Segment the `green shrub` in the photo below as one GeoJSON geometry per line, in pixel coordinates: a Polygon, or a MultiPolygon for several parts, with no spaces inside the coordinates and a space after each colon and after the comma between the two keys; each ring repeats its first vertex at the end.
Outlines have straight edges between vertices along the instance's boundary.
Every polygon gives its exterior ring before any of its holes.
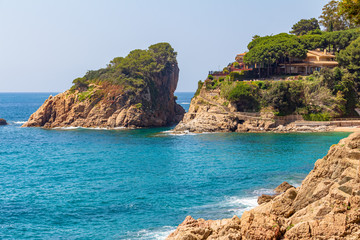
{"type": "Polygon", "coordinates": [[[194,95],[194,97],[198,96],[200,93],[202,87],[204,83],[204,81],[203,83],[200,79],[198,82],[198,87],[194,95]]]}
{"type": "Polygon", "coordinates": [[[244,80],[244,74],[243,70],[240,74],[240,72],[232,72],[229,74],[230,80],[231,81],[240,81],[244,80]]]}
{"type": "Polygon", "coordinates": [[[237,62],[233,62],[232,66],[236,68],[237,68],[241,65],[237,62]]]}
{"type": "Polygon", "coordinates": [[[278,115],[281,116],[292,114],[298,107],[303,107],[303,98],[302,94],[303,92],[301,83],[295,81],[291,82],[279,81],[280,82],[275,82],[271,85],[270,89],[265,92],[263,100],[264,104],[266,104],[274,108],[275,111],[278,112],[278,115]]]}
{"type": "Polygon", "coordinates": [[[288,231],[295,226],[292,224],[290,224],[286,229],[286,231],[288,231]]]}
{"type": "Polygon", "coordinates": [[[215,79],[214,78],[213,76],[209,74],[207,78],[211,80],[215,79]]]}
{"type": "Polygon", "coordinates": [[[84,77],[80,78],[78,78],[74,79],[72,83],[74,84],[74,89],[80,89],[84,88],[87,89],[88,87],[88,83],[86,78],[84,77]]]}
{"type": "Polygon", "coordinates": [[[270,88],[271,87],[271,83],[268,81],[255,81],[254,83],[260,88],[258,89],[266,90],[270,88]]]}
{"type": "Polygon", "coordinates": [[[216,79],[212,81],[205,81],[206,87],[206,89],[210,90],[211,89],[216,89],[218,87],[219,83],[216,79]]]}
{"type": "Polygon", "coordinates": [[[252,94],[252,88],[249,84],[243,83],[242,82],[237,84],[228,92],[227,99],[230,101],[236,101],[242,98],[251,96],[252,94]]]}
{"type": "Polygon", "coordinates": [[[135,103],[135,107],[138,109],[141,109],[142,107],[142,103],[138,103],[136,105],[135,103]]]}
{"type": "Polygon", "coordinates": [[[303,116],[304,120],[311,121],[329,121],[331,118],[330,114],[326,112],[322,113],[316,113],[304,114],[303,116]]]}
{"type": "Polygon", "coordinates": [[[237,107],[238,112],[239,111],[258,111],[260,107],[260,105],[258,99],[257,100],[258,94],[258,88],[256,84],[254,84],[243,82],[235,82],[231,83],[227,82],[227,83],[221,86],[221,95],[225,98],[231,102],[234,102],[237,107]]]}
{"type": "Polygon", "coordinates": [[[90,86],[92,87],[89,87],[87,91],[81,92],[78,94],[78,100],[81,101],[85,101],[86,99],[90,99],[90,98],[93,93],[94,86],[90,86]]]}

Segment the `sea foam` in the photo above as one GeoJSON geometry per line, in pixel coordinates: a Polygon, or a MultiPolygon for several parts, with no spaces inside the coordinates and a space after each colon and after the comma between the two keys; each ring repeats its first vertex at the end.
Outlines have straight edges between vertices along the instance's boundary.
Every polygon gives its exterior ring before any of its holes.
{"type": "Polygon", "coordinates": [[[12,123],[16,125],[21,125],[26,123],[28,121],[13,121],[12,123]]]}
{"type": "Polygon", "coordinates": [[[68,127],[55,127],[52,129],[59,130],[77,130],[81,129],[88,130],[117,130],[128,129],[125,127],[118,127],[112,128],[96,127],[86,127],[74,126],[70,126],[68,127]]]}
{"type": "Polygon", "coordinates": [[[150,240],[164,240],[169,235],[176,229],[176,227],[168,226],[164,226],[159,228],[153,229],[144,229],[134,233],[129,233],[127,237],[124,238],[129,240],[131,239],[150,240]]]}

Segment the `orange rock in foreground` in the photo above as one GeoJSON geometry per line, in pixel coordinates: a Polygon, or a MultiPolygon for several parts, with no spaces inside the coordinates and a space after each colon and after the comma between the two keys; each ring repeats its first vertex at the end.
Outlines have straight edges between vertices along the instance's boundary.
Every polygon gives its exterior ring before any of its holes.
{"type": "Polygon", "coordinates": [[[277,196],[272,200],[244,213],[240,219],[236,216],[231,219],[215,220],[193,219],[189,215],[167,239],[185,240],[216,239],[276,239],[360,239],[360,133],[354,133],[348,137],[342,140],[337,144],[332,146],[326,156],[316,162],[314,168],[305,179],[300,187],[296,188],[290,187],[283,193],[277,196]]]}

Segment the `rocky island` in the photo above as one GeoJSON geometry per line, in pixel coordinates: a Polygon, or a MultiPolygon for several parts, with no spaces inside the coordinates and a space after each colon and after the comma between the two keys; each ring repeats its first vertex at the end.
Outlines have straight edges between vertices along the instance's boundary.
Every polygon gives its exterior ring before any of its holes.
{"type": "Polygon", "coordinates": [[[7,125],[7,121],[5,119],[1,118],[0,119],[0,126],[3,125],[7,125]]]}
{"type": "Polygon", "coordinates": [[[259,206],[243,214],[240,218],[236,216],[230,219],[214,220],[194,219],[189,215],[167,239],[185,240],[216,239],[262,239],[360,239],[360,167],[359,163],[360,157],[360,133],[354,133],[348,137],[342,140],[337,144],[332,146],[326,156],[316,162],[314,168],[305,179],[300,187],[296,188],[284,183],[277,190],[282,194],[259,199],[259,206]]]}
{"type": "Polygon", "coordinates": [[[146,127],[157,127],[178,123],[182,118],[185,112],[183,108],[177,104],[174,94],[178,82],[179,70],[174,49],[167,43],[159,43],[151,46],[146,50],[132,50],[128,56],[114,58],[106,68],[87,72],[84,77],[73,80],[74,85],[68,90],[55,96],[50,96],[38,110],[32,114],[23,127],[43,127],[47,128],[66,127],[112,128],[123,127],[129,128],[146,127]]]}

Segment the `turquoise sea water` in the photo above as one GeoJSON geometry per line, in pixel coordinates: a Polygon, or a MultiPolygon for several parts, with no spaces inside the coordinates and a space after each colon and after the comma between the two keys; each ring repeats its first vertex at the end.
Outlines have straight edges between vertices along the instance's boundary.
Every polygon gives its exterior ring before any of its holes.
{"type": "MultiPolygon", "coordinates": [[[[345,133],[252,134],[246,133],[226,133],[173,136],[166,132],[172,127],[135,130],[104,130],[70,129],[47,130],[38,128],[20,128],[21,124],[40,106],[51,93],[0,93],[0,117],[7,119],[10,125],[0,128],[0,238],[29,239],[163,239],[188,215],[212,219],[230,217],[256,205],[256,196],[262,193],[266,193],[284,181],[299,185],[301,181],[312,168],[315,161],[326,154],[330,146],[349,134],[345,133]]],[[[188,108],[193,93],[177,93],[179,103],[188,108]]]]}

